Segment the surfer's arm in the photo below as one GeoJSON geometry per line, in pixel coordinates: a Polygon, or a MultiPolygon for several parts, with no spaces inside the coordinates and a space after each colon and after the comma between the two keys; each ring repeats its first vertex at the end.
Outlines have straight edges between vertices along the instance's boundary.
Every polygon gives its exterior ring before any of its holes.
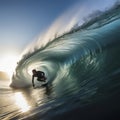
{"type": "Polygon", "coordinates": [[[32,82],[33,88],[35,86],[34,83],[34,74],[32,77],[32,82]]]}

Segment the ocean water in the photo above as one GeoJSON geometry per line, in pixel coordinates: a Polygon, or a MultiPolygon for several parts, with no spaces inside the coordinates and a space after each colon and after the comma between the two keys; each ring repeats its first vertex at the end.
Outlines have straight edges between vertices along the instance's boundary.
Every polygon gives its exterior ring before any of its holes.
{"type": "Polygon", "coordinates": [[[116,7],[104,12],[102,15],[95,17],[91,20],[85,23],[81,26],[79,26],[60,36],[46,42],[47,43],[41,42],[40,47],[35,47],[32,51],[26,52],[18,63],[18,64],[13,75],[11,83],[5,82],[2,79],[0,82],[0,119],[7,120],[18,120],[16,119],[25,120],[105,120],[109,119],[113,120],[120,119],[120,102],[119,104],[120,98],[120,5],[116,6],[116,7]],[[47,77],[48,85],[40,88],[40,83],[36,82],[37,89],[33,89],[31,85],[31,71],[33,68],[44,71],[47,77]]]}

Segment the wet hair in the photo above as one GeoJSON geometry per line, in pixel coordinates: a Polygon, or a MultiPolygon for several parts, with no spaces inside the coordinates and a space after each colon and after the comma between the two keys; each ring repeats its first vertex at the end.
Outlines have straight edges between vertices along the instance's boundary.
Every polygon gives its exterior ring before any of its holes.
{"type": "Polygon", "coordinates": [[[33,69],[32,72],[36,72],[36,69],[33,69]]]}

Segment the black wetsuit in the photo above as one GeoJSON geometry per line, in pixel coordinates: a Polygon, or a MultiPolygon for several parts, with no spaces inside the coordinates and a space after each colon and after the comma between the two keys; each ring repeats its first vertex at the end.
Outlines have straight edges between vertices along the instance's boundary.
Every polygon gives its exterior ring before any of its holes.
{"type": "Polygon", "coordinates": [[[32,75],[32,83],[34,87],[34,77],[37,77],[37,80],[40,81],[45,81],[45,73],[41,71],[36,71],[36,73],[32,75]]]}

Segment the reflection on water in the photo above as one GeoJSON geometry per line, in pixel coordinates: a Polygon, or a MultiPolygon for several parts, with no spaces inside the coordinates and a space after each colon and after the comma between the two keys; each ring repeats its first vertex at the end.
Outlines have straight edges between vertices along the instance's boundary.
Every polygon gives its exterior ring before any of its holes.
{"type": "Polygon", "coordinates": [[[21,92],[17,92],[16,94],[15,92],[15,99],[16,105],[20,108],[22,112],[26,112],[30,110],[30,107],[25,98],[21,92]]]}
{"type": "Polygon", "coordinates": [[[50,102],[51,105],[52,94],[51,96],[52,90],[51,85],[45,86],[43,87],[41,86],[35,89],[31,88],[33,87],[28,88],[24,88],[20,89],[11,88],[8,86],[7,86],[6,82],[2,81],[0,81],[0,120],[15,120],[27,118],[30,114],[31,117],[31,112],[33,116],[33,114],[37,114],[38,110],[43,113],[45,113],[49,108],[46,109],[44,106],[46,106],[47,102],[51,101],[50,102]]]}
{"type": "Polygon", "coordinates": [[[48,101],[49,101],[51,94],[51,88],[50,86],[46,86],[44,87],[40,87],[39,89],[39,86],[37,90],[37,88],[35,89],[31,88],[19,90],[13,90],[14,92],[14,96],[12,98],[14,101],[16,108],[22,112],[23,113],[32,111],[34,109],[38,108],[38,107],[43,105],[48,101]]]}

